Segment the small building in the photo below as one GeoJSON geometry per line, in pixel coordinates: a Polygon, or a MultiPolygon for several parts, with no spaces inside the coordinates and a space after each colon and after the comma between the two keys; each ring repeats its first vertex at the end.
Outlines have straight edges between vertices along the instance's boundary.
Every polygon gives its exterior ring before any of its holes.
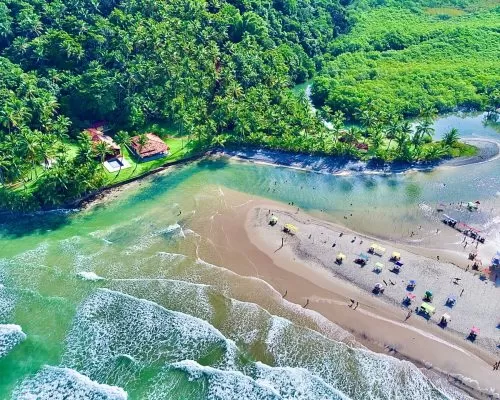
{"type": "Polygon", "coordinates": [[[131,138],[131,143],[130,145],[133,151],[141,161],[154,158],[158,158],[162,157],[167,156],[170,149],[161,138],[154,134],[150,133],[146,133],[144,136],[147,138],[146,143],[142,145],[140,143],[140,136],[135,136],[131,138]]]}
{"type": "Polygon", "coordinates": [[[89,135],[94,145],[100,142],[106,143],[109,149],[109,154],[107,154],[105,158],[107,160],[121,155],[121,149],[119,145],[115,143],[113,139],[109,136],[104,134],[102,127],[97,128],[89,128],[85,130],[89,135]]]}

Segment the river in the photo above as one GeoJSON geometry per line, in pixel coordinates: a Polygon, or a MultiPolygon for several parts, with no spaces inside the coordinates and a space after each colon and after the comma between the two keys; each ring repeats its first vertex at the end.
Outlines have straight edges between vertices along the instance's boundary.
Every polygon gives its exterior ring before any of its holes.
{"type": "MultiPolygon", "coordinates": [[[[202,399],[332,399],[401,398],[438,399],[447,397],[411,364],[344,345],[302,325],[284,305],[277,305],[269,312],[263,306],[243,299],[239,277],[198,257],[201,239],[193,227],[201,223],[211,224],[224,202],[225,188],[286,203],[292,202],[302,209],[366,233],[399,240],[418,225],[425,230],[434,229],[436,221],[435,205],[445,203],[454,216],[481,229],[494,248],[499,241],[500,159],[467,166],[394,174],[346,173],[338,176],[218,159],[189,164],[151,178],[84,212],[54,212],[0,223],[0,398],[48,398],[53,391],[72,398],[113,399],[202,399]],[[472,213],[457,206],[460,201],[480,200],[480,211],[472,213]]],[[[451,116],[436,121],[437,136],[452,126],[457,126],[463,138],[482,138],[498,140],[498,132],[481,124],[481,115],[463,117],[451,116]]],[[[257,280],[247,284],[265,297],[273,290],[257,280]]]]}

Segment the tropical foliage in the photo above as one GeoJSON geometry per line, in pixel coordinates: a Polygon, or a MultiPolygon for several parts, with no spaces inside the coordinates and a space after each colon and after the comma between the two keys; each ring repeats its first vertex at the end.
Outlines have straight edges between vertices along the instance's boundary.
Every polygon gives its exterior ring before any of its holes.
{"type": "MultiPolygon", "coordinates": [[[[9,207],[16,203],[35,207],[69,200],[101,186],[103,171],[97,162],[105,158],[107,151],[104,145],[92,146],[79,133],[95,121],[106,120],[113,131],[123,130],[132,132],[155,121],[170,121],[182,135],[189,135],[200,147],[215,142],[259,142],[263,137],[278,141],[283,137],[293,137],[323,129],[322,125],[310,115],[308,104],[287,90],[293,85],[310,78],[315,70],[314,58],[322,54],[333,39],[348,28],[344,8],[334,0],[258,0],[254,1],[152,0],[3,0],[0,6],[0,201],[9,207]],[[63,147],[69,142],[76,143],[75,158],[63,147]]],[[[124,145],[127,139],[123,136],[117,139],[124,145]]]]}
{"type": "Polygon", "coordinates": [[[405,117],[416,117],[422,108],[434,108],[441,112],[451,111],[458,107],[468,109],[484,109],[497,98],[500,90],[500,40],[499,23],[500,7],[486,1],[450,0],[402,0],[367,0],[358,2],[352,12],[353,28],[351,32],[333,41],[322,62],[322,71],[314,82],[313,99],[318,106],[327,105],[333,109],[342,110],[350,119],[355,119],[359,108],[374,100],[382,109],[400,113],[405,117]]]}

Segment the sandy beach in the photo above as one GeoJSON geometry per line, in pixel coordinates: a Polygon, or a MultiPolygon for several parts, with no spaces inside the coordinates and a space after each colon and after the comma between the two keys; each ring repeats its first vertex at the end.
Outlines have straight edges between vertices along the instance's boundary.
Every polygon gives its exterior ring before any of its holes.
{"type": "MultiPolygon", "coordinates": [[[[492,369],[492,364],[500,359],[497,322],[500,297],[493,283],[482,281],[471,272],[467,272],[450,263],[440,262],[419,254],[413,249],[377,240],[349,231],[342,227],[313,217],[293,207],[241,194],[224,189],[224,202],[228,205],[216,215],[209,230],[206,226],[195,226],[195,230],[205,236],[208,247],[216,251],[200,250],[201,257],[231,270],[242,276],[256,277],[267,282],[284,297],[284,302],[290,302],[315,311],[354,335],[358,342],[371,350],[411,361],[430,373],[434,371],[445,374],[448,379],[473,390],[472,396],[479,397],[477,390],[500,399],[500,373],[492,369]],[[429,321],[415,313],[405,322],[408,310],[400,304],[406,293],[406,282],[410,279],[417,279],[417,286],[414,292],[417,298],[412,308],[420,304],[423,293],[427,290],[433,290],[436,313],[429,321]],[[372,256],[367,266],[363,268],[353,263],[354,256],[366,250],[375,241],[387,249],[384,257],[372,256]],[[400,252],[405,265],[398,276],[392,272],[388,257],[395,248],[400,252]],[[481,333],[475,344],[465,339],[472,325],[480,326],[481,333]],[[387,284],[384,295],[376,296],[371,292],[375,283],[385,280],[387,284]],[[281,229],[285,223],[292,223],[300,230],[295,236],[285,235],[281,229]],[[452,321],[445,330],[436,323],[444,312],[451,315],[452,321]],[[448,294],[457,295],[457,304],[451,309],[443,305],[448,294]],[[337,252],[343,252],[348,258],[340,267],[334,263],[337,252]],[[378,260],[386,266],[381,274],[373,273],[373,266],[378,260]],[[279,218],[278,224],[272,228],[268,223],[272,213],[279,218]],[[458,285],[453,284],[453,277],[461,278],[458,285]],[[353,298],[358,307],[348,307],[353,298]]],[[[248,301],[262,302],[248,294],[248,301]]],[[[423,255],[429,250],[420,249],[423,255]]]]}
{"type": "Polygon", "coordinates": [[[364,268],[352,262],[361,251],[366,254],[374,239],[347,231],[341,227],[315,219],[299,212],[279,208],[258,206],[249,211],[246,225],[248,234],[254,244],[271,258],[274,264],[335,293],[338,297],[328,298],[312,293],[308,296],[303,292],[303,301],[309,300],[308,307],[319,311],[336,323],[352,332],[362,343],[375,350],[384,350],[451,374],[471,377],[500,391],[500,381],[497,373],[493,372],[491,366],[500,356],[497,324],[500,296],[493,282],[480,280],[477,274],[463,271],[452,264],[440,262],[405,250],[388,243],[378,241],[386,250],[384,256],[370,255],[370,260],[364,268]],[[409,309],[421,304],[425,290],[431,290],[434,296],[432,304],[436,307],[436,313],[428,320],[414,313],[405,321],[409,309]],[[413,292],[417,296],[414,304],[407,308],[401,304],[407,292],[406,287],[410,279],[417,279],[417,286],[413,292]],[[388,259],[392,251],[400,251],[404,265],[399,275],[391,271],[392,264],[388,259]],[[473,325],[481,328],[480,338],[473,344],[465,339],[473,325]],[[293,223],[299,230],[295,236],[284,234],[280,229],[284,223],[293,223]],[[445,330],[437,324],[443,313],[451,314],[452,320],[445,330]],[[381,282],[385,288],[384,294],[376,296],[371,292],[375,284],[381,282]],[[449,294],[457,296],[457,304],[451,308],[444,305],[449,294]],[[341,252],[348,256],[342,265],[335,264],[336,255],[341,252]],[[280,220],[276,227],[271,227],[268,223],[272,213],[280,220]],[[384,264],[384,270],[379,274],[373,271],[376,261],[384,264]],[[350,307],[350,299],[354,299],[360,305],[350,307]],[[455,276],[460,279],[458,284],[453,284],[455,276]],[[284,246],[280,249],[281,238],[285,239],[284,246]],[[295,263],[301,263],[299,272],[295,263]],[[343,312],[338,312],[337,308],[344,308],[343,312]]]}

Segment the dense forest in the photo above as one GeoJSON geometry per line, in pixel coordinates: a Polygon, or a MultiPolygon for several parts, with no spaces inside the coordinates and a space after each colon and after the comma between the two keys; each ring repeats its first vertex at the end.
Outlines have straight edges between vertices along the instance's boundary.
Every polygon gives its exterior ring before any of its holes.
{"type": "Polygon", "coordinates": [[[103,177],[88,139],[80,131],[96,120],[110,121],[113,128],[132,131],[152,121],[168,121],[197,140],[197,144],[231,139],[260,141],[261,136],[299,136],[301,132],[322,130],[321,123],[310,116],[307,103],[291,93],[288,88],[311,77],[315,70],[314,58],[324,52],[331,41],[349,27],[342,4],[329,0],[258,0],[254,1],[144,0],[1,0],[0,5],[0,160],[1,202],[8,207],[24,208],[61,202],[103,185],[103,177]],[[78,140],[77,157],[68,157],[67,140],[78,140]],[[36,172],[48,159],[57,159],[52,168],[36,172]]]}
{"type": "MultiPolygon", "coordinates": [[[[353,4],[348,0],[0,0],[0,209],[27,210],[64,203],[111,183],[119,176],[107,175],[100,163],[109,149],[94,145],[83,131],[97,121],[105,121],[108,131],[125,150],[132,134],[145,132],[151,124],[167,124],[175,134],[188,142],[191,154],[213,146],[248,144],[288,150],[391,160],[430,160],[472,150],[458,143],[458,131],[453,131],[440,143],[432,142],[431,121],[436,112],[459,104],[483,107],[495,94],[498,71],[498,9],[473,10],[467,0],[457,0],[466,15],[447,18],[425,14],[421,2],[405,2],[407,10],[395,9],[394,1],[361,0],[353,4]],[[413,59],[427,98],[422,98],[403,78],[401,67],[413,59]],[[319,113],[313,113],[305,94],[290,90],[297,84],[307,81],[320,72],[314,83],[314,99],[321,107],[319,113]],[[403,117],[419,112],[421,119],[415,130],[403,117]],[[361,127],[345,129],[344,122],[358,118],[361,127]],[[333,122],[326,128],[323,119],[333,122]],[[379,21],[389,16],[391,23],[379,21]]],[[[136,167],[131,172],[139,174],[152,166],[136,167]]]]}
{"type": "Polygon", "coordinates": [[[350,33],[338,38],[331,43],[322,63],[321,71],[314,83],[313,98],[318,105],[326,104],[331,108],[343,111],[350,119],[359,120],[359,109],[369,102],[375,102],[380,109],[390,109],[407,117],[417,117],[422,109],[433,108],[440,112],[452,111],[458,108],[476,110],[499,106],[500,88],[500,8],[499,2],[475,0],[423,0],[419,1],[371,0],[361,0],[355,4],[352,14],[352,29],[350,33]]]}

